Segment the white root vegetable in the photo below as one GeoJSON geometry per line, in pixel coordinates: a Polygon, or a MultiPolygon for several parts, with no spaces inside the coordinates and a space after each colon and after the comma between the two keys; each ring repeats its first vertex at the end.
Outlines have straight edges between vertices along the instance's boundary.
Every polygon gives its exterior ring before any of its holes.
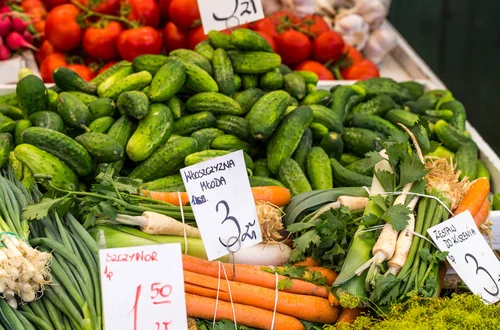
{"type": "Polygon", "coordinates": [[[201,236],[198,228],[190,226],[170,217],[153,212],[145,212],[140,216],[117,215],[116,221],[123,224],[135,226],[140,226],[141,230],[146,233],[158,235],[183,236],[185,231],[186,237],[195,238],[201,238],[201,236]]]}
{"type": "Polygon", "coordinates": [[[367,204],[368,204],[369,199],[365,197],[342,196],[341,196],[337,199],[337,202],[341,205],[346,207],[351,211],[361,211],[365,209],[367,204]]]}
{"type": "Polygon", "coordinates": [[[291,248],[282,243],[264,244],[263,243],[242,249],[230,256],[230,263],[234,262],[236,264],[261,265],[278,266],[290,263],[291,248]]]}
{"type": "MultiPolygon", "coordinates": [[[[392,169],[388,161],[387,160],[388,157],[386,153],[385,149],[379,152],[379,154],[385,159],[383,160],[378,162],[374,167],[374,171],[375,173],[380,170],[382,171],[386,171],[390,173],[392,173],[392,169]]],[[[371,186],[370,191],[370,195],[376,195],[380,194],[385,193],[385,191],[381,184],[376,176],[377,175],[373,175],[372,185],[371,186]]]]}

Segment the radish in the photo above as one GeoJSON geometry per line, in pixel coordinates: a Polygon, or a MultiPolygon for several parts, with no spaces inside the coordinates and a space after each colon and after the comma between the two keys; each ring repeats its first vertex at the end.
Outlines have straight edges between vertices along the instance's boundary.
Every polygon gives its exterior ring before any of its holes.
{"type": "Polygon", "coordinates": [[[25,32],[28,25],[28,22],[26,22],[22,19],[19,17],[14,17],[11,22],[12,24],[12,29],[17,32],[21,34],[22,34],[25,32]]]}
{"type": "Polygon", "coordinates": [[[27,30],[25,30],[22,35],[25,41],[29,43],[29,44],[33,44],[33,35],[27,30]]]}
{"type": "Polygon", "coordinates": [[[10,58],[10,54],[11,55],[9,50],[4,44],[0,45],[0,61],[6,60],[10,58]]]}
{"type": "Polygon", "coordinates": [[[2,6],[0,6],[0,14],[6,13],[10,13],[12,11],[8,6],[4,5],[2,6]]]}
{"type": "Polygon", "coordinates": [[[5,42],[8,48],[13,51],[17,50],[21,48],[29,48],[35,50],[37,49],[32,45],[25,41],[23,37],[18,33],[13,31],[8,34],[5,40],[5,42]]]}
{"type": "Polygon", "coordinates": [[[0,36],[2,36],[2,37],[8,34],[10,31],[12,27],[11,20],[7,15],[1,14],[0,15],[0,36]]]}

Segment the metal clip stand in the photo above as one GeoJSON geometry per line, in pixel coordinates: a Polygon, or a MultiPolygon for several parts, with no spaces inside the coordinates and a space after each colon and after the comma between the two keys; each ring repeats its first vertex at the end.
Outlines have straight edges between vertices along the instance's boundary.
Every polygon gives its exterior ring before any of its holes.
{"type": "Polygon", "coordinates": [[[233,269],[233,281],[237,280],[236,279],[236,271],[235,267],[234,254],[238,252],[241,248],[241,244],[242,244],[241,240],[237,237],[236,236],[232,236],[227,240],[226,247],[231,256],[233,269]],[[238,244],[236,249],[232,249],[232,246],[236,244],[237,242],[238,244]],[[234,243],[230,244],[230,241],[233,239],[237,240],[234,243]]]}

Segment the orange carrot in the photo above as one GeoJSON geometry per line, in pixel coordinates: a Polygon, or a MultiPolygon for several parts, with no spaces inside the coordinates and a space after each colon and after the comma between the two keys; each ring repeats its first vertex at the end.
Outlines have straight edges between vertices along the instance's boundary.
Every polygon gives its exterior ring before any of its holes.
{"type": "Polygon", "coordinates": [[[476,215],[483,204],[490,191],[490,184],[488,180],[484,178],[479,178],[472,184],[465,196],[455,211],[455,215],[457,215],[465,211],[465,210],[469,210],[473,217],[476,215]]]}
{"type": "MultiPolygon", "coordinates": [[[[203,288],[208,288],[216,291],[219,286],[221,292],[229,293],[230,288],[233,300],[233,302],[256,307],[272,311],[274,310],[276,295],[276,290],[232,281],[227,281],[222,277],[220,281],[216,278],[187,271],[184,271],[184,282],[190,284],[196,285],[203,288]]],[[[278,303],[276,307],[277,312],[283,314],[293,316],[299,319],[319,323],[333,323],[337,318],[340,311],[336,308],[331,306],[328,300],[321,297],[301,295],[278,291],[278,303]]],[[[209,297],[213,297],[213,293],[208,292],[209,297]]],[[[226,296],[223,297],[219,296],[219,299],[225,300],[226,296]]],[[[198,293],[202,294],[201,289],[198,293]]]]}
{"type": "MultiPolygon", "coordinates": [[[[236,281],[243,283],[255,285],[271,289],[275,289],[275,275],[271,273],[263,271],[259,268],[262,266],[240,265],[235,265],[236,273],[236,281]]],[[[182,255],[183,261],[183,268],[184,270],[217,278],[219,273],[219,266],[218,262],[213,262],[186,255],[182,255]]],[[[313,295],[325,298],[328,298],[328,291],[326,287],[317,285],[302,280],[292,279],[292,286],[283,290],[286,292],[309,295],[313,295]]],[[[234,279],[233,272],[233,264],[222,263],[230,280],[234,279]]],[[[288,279],[287,277],[279,275],[278,280],[288,279]]],[[[222,266],[220,273],[223,274],[222,266]]]]}
{"type": "Polygon", "coordinates": [[[340,303],[338,299],[330,292],[328,296],[328,300],[331,306],[336,306],[336,307],[340,306],[340,303]]]}
{"type": "Polygon", "coordinates": [[[311,271],[315,271],[321,273],[322,277],[326,277],[326,284],[329,286],[331,286],[335,281],[338,275],[335,271],[322,267],[308,267],[308,270],[311,271]]]}
{"type": "Polygon", "coordinates": [[[340,315],[337,320],[337,324],[340,323],[349,323],[349,324],[353,323],[356,319],[364,310],[364,308],[345,308],[341,311],[340,315]]]}
{"type": "Polygon", "coordinates": [[[321,265],[311,257],[307,257],[305,260],[298,262],[297,262],[292,265],[297,266],[313,267],[317,267],[321,265]]]}
{"type": "MultiPolygon", "coordinates": [[[[250,327],[262,329],[270,329],[272,324],[273,312],[259,308],[235,303],[233,304],[237,323],[250,327]]],[[[215,312],[216,299],[185,293],[187,317],[202,318],[212,320],[216,311],[215,312]]],[[[302,330],[305,328],[300,321],[293,317],[276,313],[274,328],[276,330],[302,330]]],[[[216,317],[217,321],[224,319],[233,320],[233,311],[231,303],[219,300],[216,317]]]]}
{"type": "MultiPolygon", "coordinates": [[[[185,291],[185,293],[189,293],[194,294],[200,296],[212,298],[216,299],[217,295],[217,290],[212,289],[188,283],[184,283],[185,291]]],[[[219,294],[219,299],[225,301],[230,301],[230,295],[224,291],[220,291],[219,294]]]]}
{"type": "Polygon", "coordinates": [[[477,226],[480,227],[487,218],[488,218],[490,210],[490,204],[488,200],[489,199],[485,199],[483,204],[482,205],[479,210],[474,217],[474,220],[477,226]]]}
{"type": "MultiPolygon", "coordinates": [[[[253,195],[255,201],[264,201],[269,202],[277,206],[286,206],[290,201],[291,196],[289,190],[283,187],[275,186],[268,186],[264,187],[251,187],[253,195]]],[[[179,206],[179,200],[177,192],[158,192],[145,190],[141,190],[144,195],[150,198],[157,200],[163,201],[174,205],[179,206]]],[[[189,195],[185,192],[180,192],[183,205],[186,205],[189,201],[189,195]]]]}

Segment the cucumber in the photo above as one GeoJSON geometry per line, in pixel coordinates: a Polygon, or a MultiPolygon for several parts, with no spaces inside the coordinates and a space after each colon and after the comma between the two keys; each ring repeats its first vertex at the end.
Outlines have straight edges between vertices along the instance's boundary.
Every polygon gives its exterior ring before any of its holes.
{"type": "Polygon", "coordinates": [[[485,178],[489,181],[491,181],[491,176],[488,169],[485,164],[481,159],[477,159],[476,164],[477,171],[476,174],[476,178],[485,178]]]}
{"type": "Polygon", "coordinates": [[[224,135],[224,133],[222,130],[215,128],[205,128],[197,131],[191,134],[191,137],[195,139],[197,141],[198,145],[198,151],[201,151],[210,149],[211,144],[214,139],[219,136],[224,135]]]}
{"type": "Polygon", "coordinates": [[[170,52],[169,55],[182,58],[198,66],[204,70],[210,75],[213,75],[213,71],[211,62],[203,56],[200,54],[192,50],[186,49],[177,49],[170,52]]]}
{"type": "Polygon", "coordinates": [[[49,108],[48,110],[55,112],[57,112],[57,105],[58,93],[50,89],[48,89],[47,92],[48,92],[49,104],[49,108]]]}
{"type": "Polygon", "coordinates": [[[366,97],[370,99],[380,95],[387,95],[397,102],[401,104],[412,99],[412,96],[409,91],[405,88],[399,85],[397,82],[390,78],[372,78],[355,83],[355,85],[360,87],[364,89],[366,93],[366,97]]]}
{"type": "Polygon", "coordinates": [[[438,148],[431,153],[430,152],[427,156],[435,157],[447,159],[454,159],[455,155],[455,153],[454,153],[445,147],[441,145],[438,148]]]}
{"type": "Polygon", "coordinates": [[[184,165],[184,159],[189,155],[197,151],[197,143],[195,139],[188,137],[179,137],[167,143],[160,148],[145,161],[137,166],[130,174],[129,177],[133,179],[140,179],[146,182],[152,181],[178,172],[184,165]]]}
{"type": "Polygon", "coordinates": [[[234,71],[238,73],[245,74],[259,74],[264,73],[278,67],[281,63],[281,58],[278,54],[262,52],[248,52],[236,51],[232,50],[227,52],[232,62],[234,71]]]}
{"type": "Polygon", "coordinates": [[[24,120],[19,120],[16,125],[15,132],[15,145],[18,145],[22,143],[22,133],[28,128],[33,126],[31,122],[27,119],[22,119],[24,120]]]}
{"type": "Polygon", "coordinates": [[[33,126],[46,128],[52,130],[60,132],[64,132],[64,124],[62,119],[57,113],[49,111],[39,111],[29,116],[29,120],[33,126]]]}
{"type": "Polygon", "coordinates": [[[16,178],[17,180],[21,181],[23,177],[23,170],[24,166],[23,165],[20,161],[15,158],[15,154],[12,150],[9,154],[8,158],[8,162],[12,172],[16,178]]]}
{"type": "Polygon", "coordinates": [[[344,121],[348,115],[351,111],[353,107],[360,103],[365,97],[365,93],[364,89],[358,86],[354,85],[349,85],[347,86],[340,86],[332,91],[332,102],[330,108],[344,121]]]}
{"type": "Polygon", "coordinates": [[[12,133],[15,131],[16,123],[16,122],[8,117],[4,116],[5,115],[0,115],[0,133],[12,133]]]}
{"type": "Polygon", "coordinates": [[[183,183],[182,176],[179,174],[176,174],[168,176],[152,181],[143,184],[140,188],[150,191],[167,192],[186,192],[185,187],[183,183]]]}
{"type": "Polygon", "coordinates": [[[335,132],[330,132],[323,137],[319,145],[325,151],[329,158],[333,158],[337,160],[340,160],[342,156],[344,148],[344,143],[340,134],[335,132]]]}
{"type": "Polygon", "coordinates": [[[236,48],[231,44],[231,39],[230,35],[217,31],[211,30],[208,34],[208,39],[210,44],[214,49],[221,48],[225,50],[234,49],[236,48]]]}
{"type": "Polygon", "coordinates": [[[100,98],[90,103],[89,102],[88,109],[89,111],[91,116],[90,120],[93,121],[99,118],[109,116],[113,117],[115,113],[116,107],[116,105],[114,101],[108,98],[100,98]]]}
{"type": "Polygon", "coordinates": [[[18,81],[16,88],[17,101],[19,108],[25,112],[29,115],[38,111],[44,111],[49,109],[49,99],[47,89],[41,79],[34,75],[30,75],[18,81]]]}
{"type": "Polygon", "coordinates": [[[115,119],[112,117],[102,117],[97,119],[90,123],[89,128],[92,132],[99,133],[108,133],[108,132],[115,122],[115,119]]]}
{"type": "Polygon", "coordinates": [[[317,89],[316,85],[310,84],[306,84],[306,94],[310,94],[316,92],[317,90],[317,89]]]}
{"type": "Polygon", "coordinates": [[[439,120],[435,125],[435,131],[438,139],[442,144],[453,152],[457,151],[461,145],[470,143],[472,141],[469,135],[462,131],[460,131],[443,120],[439,120]]]}
{"type": "Polygon", "coordinates": [[[306,86],[306,82],[302,75],[294,72],[284,76],[284,89],[292,96],[299,100],[301,100],[306,96],[307,92],[306,86]]]}
{"type": "Polygon", "coordinates": [[[324,106],[320,105],[312,105],[308,107],[310,107],[313,112],[313,121],[317,123],[321,124],[326,127],[330,131],[341,133],[343,129],[343,123],[340,117],[334,112],[330,109],[324,106]]]}
{"type": "Polygon", "coordinates": [[[241,77],[237,74],[235,73],[234,75],[235,89],[237,91],[241,89],[242,84],[241,77]]]}
{"type": "Polygon", "coordinates": [[[288,106],[293,106],[297,107],[299,106],[299,102],[298,101],[295,97],[291,96],[290,95],[290,100],[288,104],[288,106]]]}
{"type": "Polygon", "coordinates": [[[174,133],[178,135],[190,135],[196,131],[205,128],[210,128],[216,126],[216,117],[210,112],[206,111],[204,112],[199,112],[195,114],[184,116],[178,119],[174,124],[174,133]]]}
{"type": "Polygon", "coordinates": [[[54,71],[52,76],[57,87],[64,91],[76,91],[89,94],[97,94],[97,85],[93,83],[90,83],[84,80],[79,74],[72,70],[65,67],[59,67],[54,71]]]}
{"type": "MultiPolygon", "coordinates": [[[[69,93],[75,96],[79,99],[87,106],[92,102],[97,100],[98,98],[98,97],[94,95],[88,94],[82,92],[72,91],[71,91],[67,93],[69,93]]],[[[56,105],[57,107],[57,104],[56,105]]]]}
{"type": "Polygon", "coordinates": [[[324,190],[333,188],[332,171],[329,158],[325,151],[320,147],[313,147],[310,151],[307,156],[306,169],[307,167],[307,174],[310,183],[313,190],[324,190]]]}
{"type": "Polygon", "coordinates": [[[267,160],[264,158],[260,158],[262,159],[257,159],[254,163],[254,170],[253,175],[256,176],[261,177],[268,178],[272,175],[267,166],[267,160]]]}
{"type": "Polygon", "coordinates": [[[256,88],[259,87],[259,79],[258,75],[248,74],[241,74],[240,76],[242,83],[242,89],[245,90],[252,88],[256,88]]]}
{"type": "Polygon", "coordinates": [[[362,159],[362,158],[353,154],[347,153],[343,153],[339,161],[341,165],[346,166],[347,166],[358,161],[362,159]]]}
{"type": "Polygon", "coordinates": [[[411,100],[414,101],[418,99],[423,95],[425,90],[425,86],[424,85],[414,81],[406,81],[408,82],[403,82],[399,83],[400,86],[406,89],[411,96],[411,100]]]}
{"type": "Polygon", "coordinates": [[[350,126],[354,127],[363,128],[375,131],[383,134],[388,137],[396,134],[400,131],[395,125],[388,121],[384,119],[374,115],[368,114],[356,114],[350,118],[349,122],[350,126]]]}
{"type": "Polygon", "coordinates": [[[404,125],[408,128],[409,128],[415,125],[419,119],[418,115],[415,114],[408,111],[397,109],[393,110],[391,110],[386,113],[384,118],[390,122],[395,125],[397,125],[400,123],[404,125]]]}
{"type": "Polygon", "coordinates": [[[312,148],[313,140],[313,135],[311,129],[307,128],[304,132],[298,145],[292,157],[299,165],[302,170],[302,171],[306,172],[306,166],[307,156],[312,148]]]}
{"type": "Polygon", "coordinates": [[[131,161],[138,162],[145,160],[158,148],[162,145],[165,144],[172,133],[174,124],[174,119],[169,108],[165,105],[161,104],[152,104],[149,109],[147,116],[139,122],[138,127],[129,140],[126,147],[126,152],[131,161]]]}
{"type": "Polygon", "coordinates": [[[209,111],[215,114],[224,114],[239,115],[243,114],[241,107],[238,102],[227,96],[219,93],[209,92],[205,92],[203,93],[199,93],[193,96],[188,99],[185,105],[185,109],[189,112],[202,112],[209,111]]]}
{"type": "Polygon", "coordinates": [[[352,171],[350,171],[343,167],[337,160],[332,158],[330,162],[332,169],[332,174],[334,183],[338,186],[343,187],[360,187],[364,186],[366,187],[370,187],[372,183],[372,177],[362,175],[352,171]]]}
{"type": "Polygon", "coordinates": [[[13,120],[20,120],[25,118],[25,113],[20,109],[16,107],[8,105],[0,105],[0,115],[2,115],[8,117],[13,120]]]}
{"type": "Polygon", "coordinates": [[[247,140],[249,136],[249,127],[248,121],[244,118],[236,116],[230,115],[222,115],[217,118],[216,123],[216,127],[227,134],[231,134],[243,140],[247,140]]]}
{"type": "Polygon", "coordinates": [[[102,81],[98,86],[97,91],[98,96],[100,97],[104,97],[104,95],[107,91],[109,89],[117,83],[123,79],[130,75],[134,73],[132,66],[125,66],[120,68],[115,72],[102,81]]]}
{"type": "Polygon", "coordinates": [[[261,51],[266,52],[273,53],[274,51],[268,41],[258,33],[249,29],[242,28],[238,28],[231,33],[230,38],[230,43],[237,48],[241,50],[250,51],[261,51]]]}
{"type": "Polygon", "coordinates": [[[477,163],[478,149],[475,143],[470,142],[461,145],[458,149],[455,155],[455,159],[457,166],[457,170],[461,171],[459,179],[461,180],[467,176],[471,182],[477,178],[477,163]]]}
{"type": "Polygon", "coordinates": [[[301,75],[304,79],[306,83],[307,84],[311,84],[315,86],[316,86],[319,80],[319,78],[317,74],[313,72],[309,71],[304,71],[300,70],[302,71],[294,71],[292,72],[301,75]]]}
{"type": "Polygon", "coordinates": [[[196,65],[179,57],[175,57],[175,61],[180,62],[184,67],[186,75],[185,86],[193,91],[198,93],[205,92],[218,92],[219,90],[218,86],[215,80],[205,71],[196,65]]]}
{"type": "Polygon", "coordinates": [[[171,111],[174,118],[175,119],[177,119],[181,117],[183,112],[184,105],[183,103],[178,97],[174,96],[173,97],[169,99],[167,105],[171,111]]]}
{"type": "Polygon", "coordinates": [[[107,134],[112,138],[118,142],[124,149],[128,142],[134,131],[134,124],[131,119],[125,116],[122,116],[113,124],[107,134]]]}
{"type": "Polygon", "coordinates": [[[303,99],[302,104],[305,105],[312,105],[316,104],[326,106],[326,107],[330,106],[330,105],[332,101],[332,95],[333,94],[328,91],[322,90],[318,90],[309,94],[303,99]]]}
{"type": "Polygon", "coordinates": [[[404,104],[409,107],[412,112],[418,114],[422,114],[425,110],[434,109],[438,108],[438,103],[445,98],[451,97],[451,101],[453,99],[450,92],[445,90],[432,90],[434,91],[429,91],[425,93],[419,98],[415,101],[409,101],[404,104]]]}
{"type": "Polygon", "coordinates": [[[59,94],[58,104],[57,105],[58,113],[61,117],[66,125],[71,128],[78,129],[85,129],[91,121],[91,116],[90,112],[83,102],[73,95],[66,92],[64,92],[59,94]]]}
{"type": "Polygon", "coordinates": [[[20,106],[17,100],[17,96],[15,92],[11,92],[13,93],[9,93],[1,95],[0,96],[0,105],[8,105],[16,107],[20,107],[20,106]]]}
{"type": "Polygon", "coordinates": [[[389,96],[385,95],[381,95],[371,99],[366,102],[356,105],[352,110],[352,114],[369,114],[379,116],[384,116],[388,111],[396,108],[396,104],[389,96]]]}
{"type": "Polygon", "coordinates": [[[242,110],[242,114],[247,114],[252,108],[257,101],[265,95],[265,94],[261,89],[255,88],[250,88],[238,93],[234,94],[233,99],[240,104],[240,106],[242,110]]]}
{"type": "Polygon", "coordinates": [[[212,59],[215,82],[216,81],[219,88],[220,93],[228,96],[232,96],[236,91],[234,72],[232,66],[231,61],[223,49],[216,49],[213,53],[213,61],[212,59]]]}
{"type": "Polygon", "coordinates": [[[383,137],[380,133],[376,133],[372,131],[366,129],[360,128],[345,128],[342,135],[342,139],[344,143],[345,149],[346,149],[361,157],[365,155],[367,152],[374,151],[378,151],[382,150],[382,145],[381,140],[383,137]]]}
{"type": "Polygon", "coordinates": [[[177,61],[170,60],[161,67],[152,80],[150,87],[147,94],[149,98],[152,102],[164,102],[168,100],[182,89],[186,80],[186,70],[182,64],[177,61]]]}
{"type": "Polygon", "coordinates": [[[9,153],[13,150],[14,146],[14,141],[13,136],[9,133],[0,133],[0,169],[8,162],[9,158],[9,153]]]}
{"type": "Polygon", "coordinates": [[[288,66],[284,64],[280,64],[278,67],[278,68],[282,74],[283,75],[285,75],[293,72],[292,71],[288,66]]]}
{"type": "Polygon", "coordinates": [[[204,150],[206,151],[201,151],[193,153],[185,157],[184,164],[186,166],[191,166],[210,159],[226,155],[232,152],[225,150],[204,150]]]}
{"type": "Polygon", "coordinates": [[[204,40],[196,45],[194,50],[198,53],[202,55],[210,61],[213,61],[213,57],[214,49],[210,44],[208,40],[204,40]]]}
{"type": "Polygon", "coordinates": [[[138,120],[142,119],[147,115],[149,108],[149,101],[148,96],[144,93],[140,91],[129,91],[121,94],[118,98],[116,104],[119,111],[121,115],[127,115],[138,120]]]}
{"type": "Polygon", "coordinates": [[[131,67],[131,63],[128,61],[123,60],[121,61],[116,63],[106,70],[92,79],[90,82],[95,84],[99,86],[102,82],[111,76],[119,70],[124,67],[131,67]]]}
{"type": "Polygon", "coordinates": [[[91,173],[93,169],[93,162],[91,157],[84,147],[74,140],[60,132],[54,131],[39,127],[32,127],[25,130],[22,136],[23,143],[30,144],[53,155],[64,162],[67,165],[79,176],[85,176],[91,173]]]}
{"type": "Polygon", "coordinates": [[[136,57],[132,62],[132,67],[135,72],[148,71],[153,77],[157,73],[164,64],[168,62],[168,57],[163,55],[153,54],[146,54],[136,57]]]}
{"type": "Polygon", "coordinates": [[[323,125],[319,123],[316,123],[312,122],[309,128],[311,129],[314,141],[320,141],[326,136],[330,133],[329,132],[328,128],[323,125]]]}
{"type": "Polygon", "coordinates": [[[439,110],[440,109],[444,109],[451,110],[453,113],[453,117],[449,121],[451,125],[461,131],[464,131],[466,128],[466,111],[464,106],[461,102],[456,100],[451,101],[440,104],[439,110]]]}
{"type": "Polygon", "coordinates": [[[285,158],[282,162],[280,166],[278,175],[280,180],[290,191],[292,198],[303,193],[308,192],[313,190],[306,176],[299,166],[297,162],[289,158],[285,158]]]}
{"type": "Polygon", "coordinates": [[[217,150],[242,150],[248,153],[250,152],[250,145],[246,142],[241,140],[237,137],[229,134],[218,136],[213,140],[211,144],[211,148],[217,150]]]}
{"type": "Polygon", "coordinates": [[[278,68],[275,68],[275,69],[267,72],[263,74],[260,78],[260,86],[263,90],[268,91],[270,91],[279,90],[283,88],[284,80],[284,78],[282,74],[278,68]]]}
{"type": "Polygon", "coordinates": [[[108,135],[100,133],[89,132],[91,133],[85,133],[76,137],[75,140],[79,143],[94,157],[101,163],[108,163],[115,162],[121,160],[124,156],[124,148],[120,144],[120,143],[108,135]]]}
{"type": "Polygon", "coordinates": [[[267,148],[267,156],[268,166],[271,172],[277,174],[281,163],[284,159],[290,158],[297,147],[305,130],[311,123],[313,119],[313,115],[312,110],[308,107],[303,106],[298,108],[284,118],[277,128],[276,133],[272,136],[267,148]]]}
{"type": "Polygon", "coordinates": [[[453,119],[454,113],[450,110],[425,110],[424,114],[427,120],[432,123],[436,123],[439,120],[444,120],[448,122],[449,122],[453,119]]]}
{"type": "Polygon", "coordinates": [[[370,159],[367,158],[364,158],[357,161],[344,167],[348,170],[365,176],[369,176],[372,177],[374,173],[374,167],[372,167],[368,169],[366,169],[366,161],[370,159]]]}
{"type": "Polygon", "coordinates": [[[254,175],[255,176],[253,176],[249,178],[250,186],[253,187],[272,186],[276,186],[285,187],[280,181],[267,177],[263,177],[254,175]]]}
{"type": "Polygon", "coordinates": [[[119,97],[121,93],[128,91],[138,90],[139,91],[151,83],[153,78],[151,74],[147,71],[142,71],[140,72],[131,74],[118,81],[113,85],[103,92],[102,97],[109,98],[115,100],[119,97]]]}
{"type": "MultiPolygon", "coordinates": [[[[271,136],[277,127],[287,107],[290,95],[284,91],[275,91],[267,94],[260,98],[254,105],[246,117],[249,123],[249,129],[251,136],[258,140],[266,140],[271,136]]],[[[275,171],[277,172],[277,168],[276,166],[275,171]]]]}

